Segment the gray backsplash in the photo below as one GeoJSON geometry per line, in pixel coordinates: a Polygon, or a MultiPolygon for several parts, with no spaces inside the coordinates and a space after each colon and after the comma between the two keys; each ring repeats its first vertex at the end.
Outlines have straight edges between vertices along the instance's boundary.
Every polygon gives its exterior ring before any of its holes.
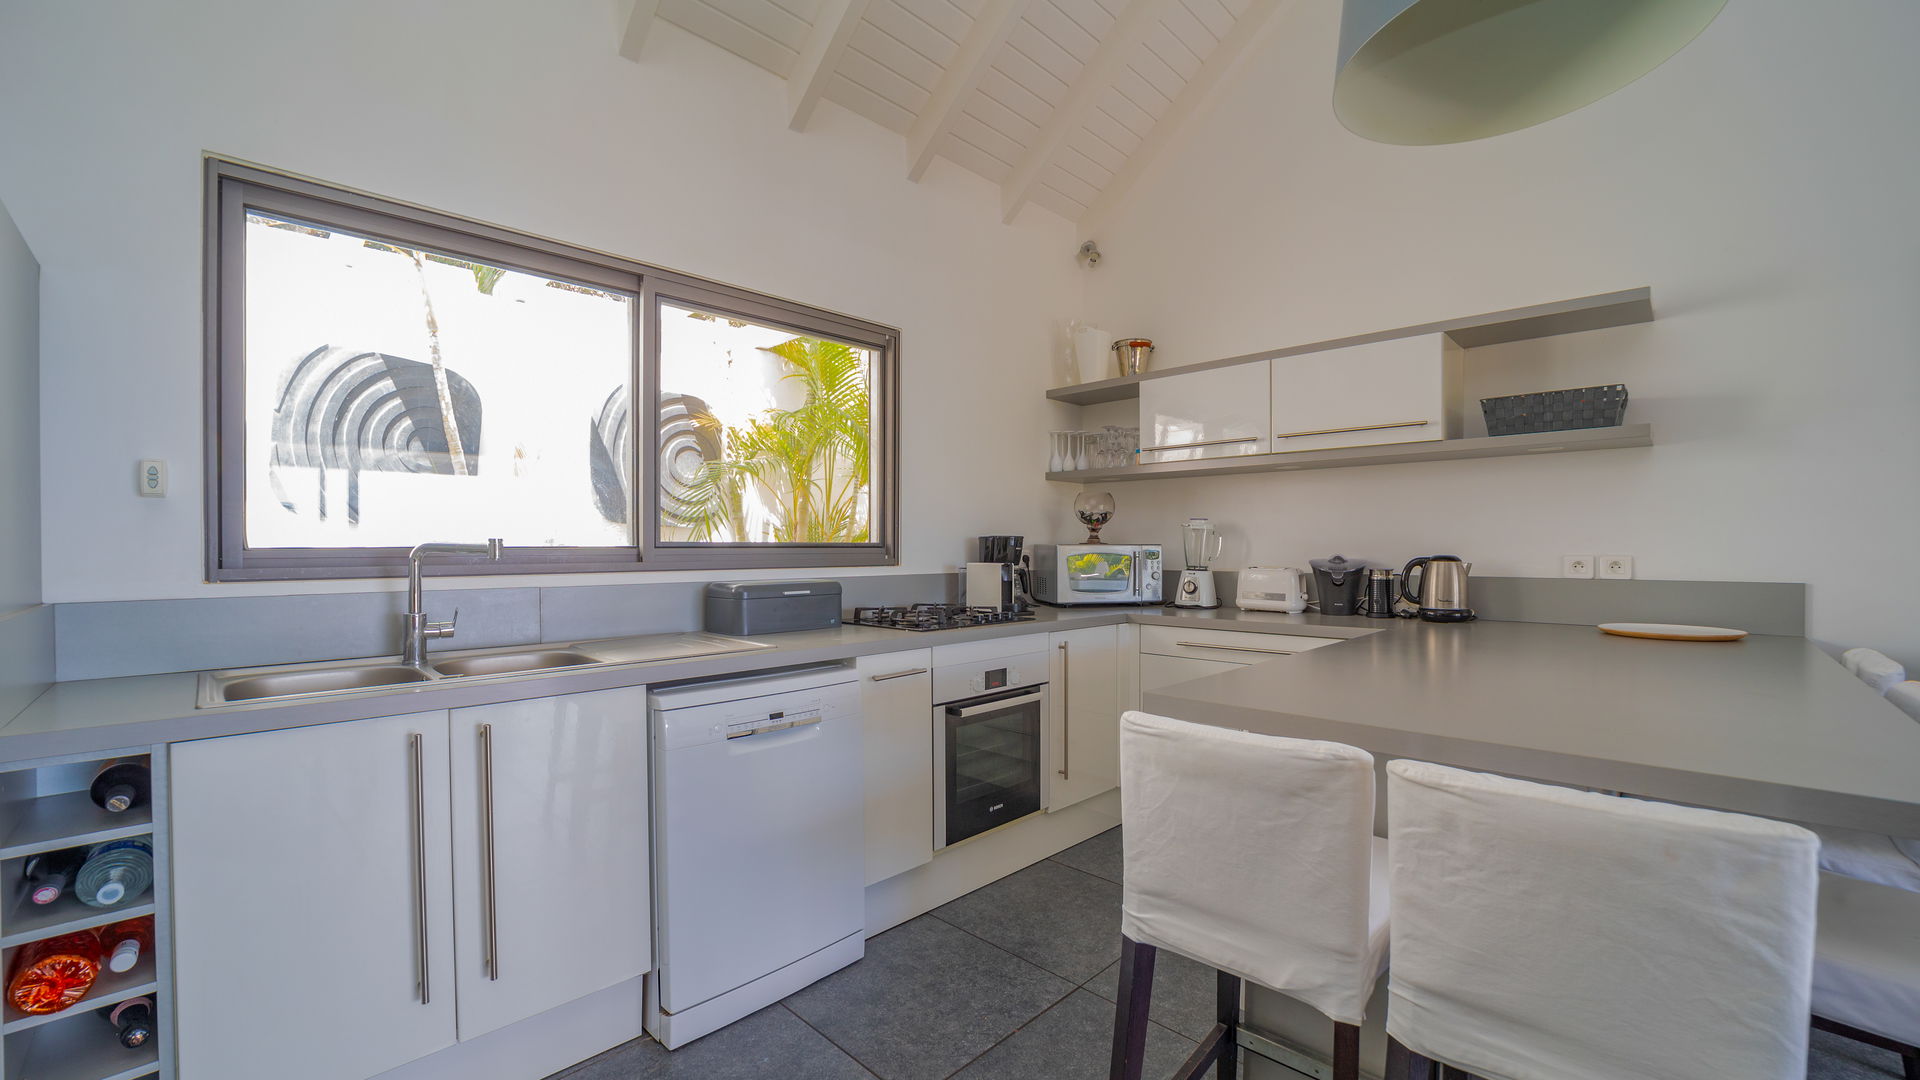
{"type": "MultiPolygon", "coordinates": [[[[405,593],[379,592],[54,604],[57,678],[69,680],[393,654],[398,649],[397,628],[405,593]]],[[[1511,621],[1586,624],[1608,621],[1682,622],[1734,626],[1757,633],[1799,635],[1805,632],[1805,585],[1788,583],[1632,581],[1481,577],[1471,579],[1469,598],[1483,617],[1511,621]]],[[[429,589],[429,611],[438,619],[460,612],[458,637],[434,645],[439,651],[680,631],[700,627],[702,582],[490,589],[429,589]]],[[[958,585],[954,573],[904,573],[843,578],[843,607],[954,600],[958,585]]],[[[1237,574],[1217,572],[1220,595],[1231,604],[1237,574]]]]}

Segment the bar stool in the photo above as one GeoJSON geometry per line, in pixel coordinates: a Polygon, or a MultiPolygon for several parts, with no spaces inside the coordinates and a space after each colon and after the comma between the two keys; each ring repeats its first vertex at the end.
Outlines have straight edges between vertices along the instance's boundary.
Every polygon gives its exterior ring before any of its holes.
{"type": "Polygon", "coordinates": [[[1905,680],[1906,674],[1902,665],[1879,651],[1869,648],[1851,648],[1841,654],[1841,664],[1850,672],[1883,694],[1892,686],[1905,680]]]}
{"type": "Polygon", "coordinates": [[[1120,742],[1124,864],[1121,958],[1111,1070],[1112,1080],[1141,1080],[1156,951],[1162,947],[1218,969],[1218,1022],[1174,1077],[1193,1080],[1218,1061],[1221,1080],[1234,1078],[1242,978],[1318,1008],[1335,1023],[1335,1079],[1356,1080],[1363,1009],[1386,962],[1388,913],[1383,842],[1373,837],[1374,776],[1372,755],[1347,745],[1252,734],[1130,711],[1122,717],[1120,742]]]}
{"type": "Polygon", "coordinates": [[[1817,840],[1806,830],[1784,822],[1567,789],[1398,759],[1387,766],[1391,875],[1395,896],[1387,1028],[1402,1075],[1431,1078],[1436,1062],[1492,1080],[1805,1080],[1816,895],[1817,840]]]}
{"type": "MultiPolygon", "coordinates": [[[[1801,822],[1821,839],[1820,868],[1825,871],[1864,881],[1920,893],[1920,841],[1848,828],[1801,822]]],[[[1842,654],[1843,665],[1910,717],[1920,721],[1920,682],[1903,681],[1905,673],[1899,664],[1873,649],[1855,648],[1842,654]]]]}

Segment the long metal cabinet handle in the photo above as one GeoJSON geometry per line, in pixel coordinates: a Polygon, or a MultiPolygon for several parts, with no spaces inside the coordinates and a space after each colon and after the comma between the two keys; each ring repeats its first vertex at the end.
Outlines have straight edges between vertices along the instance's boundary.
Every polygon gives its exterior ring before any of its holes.
{"type": "Polygon", "coordinates": [[[1278,655],[1295,655],[1295,650],[1269,649],[1265,648],[1182,641],[1177,641],[1176,645],[1182,647],[1231,651],[1260,653],[1278,655]]]}
{"type": "Polygon", "coordinates": [[[431,1004],[430,983],[429,924],[427,894],[427,845],[425,831],[424,751],[422,733],[414,732],[409,735],[412,778],[415,897],[415,927],[417,950],[417,978],[420,1001],[423,1005],[431,1004]]]}
{"type": "Polygon", "coordinates": [[[486,951],[486,962],[489,980],[498,981],[500,974],[497,898],[497,873],[495,827],[495,807],[492,724],[483,722],[479,727],[483,802],[482,833],[486,951]]]}
{"type": "Polygon", "coordinates": [[[1143,447],[1138,451],[1144,453],[1220,445],[1227,445],[1254,442],[1258,440],[1257,436],[1218,439],[1176,444],[1143,447]]]}
{"type": "Polygon", "coordinates": [[[1070,709],[1070,651],[1068,642],[1062,641],[1058,646],[1061,658],[1061,709],[1063,742],[1062,765],[1058,772],[1062,779],[1069,779],[1071,718],[1070,709]]]}
{"type": "Polygon", "coordinates": [[[931,669],[925,668],[919,668],[889,674],[870,676],[870,681],[880,682],[927,673],[931,669]]]}
{"type": "Polygon", "coordinates": [[[1365,431],[1424,426],[1428,424],[1427,420],[1410,421],[1292,432],[1288,433],[1276,433],[1275,438],[1288,438],[1347,433],[1365,431]]]}

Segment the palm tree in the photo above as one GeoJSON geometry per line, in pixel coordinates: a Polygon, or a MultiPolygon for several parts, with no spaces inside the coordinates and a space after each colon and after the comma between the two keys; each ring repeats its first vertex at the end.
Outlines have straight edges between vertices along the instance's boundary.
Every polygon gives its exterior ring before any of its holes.
{"type": "Polygon", "coordinates": [[[799,336],[767,349],[785,361],[785,378],[799,381],[804,389],[804,403],[792,410],[775,409],[725,432],[725,457],[707,462],[686,487],[682,512],[667,514],[673,523],[689,528],[697,540],[746,540],[744,505],[751,490],[770,512],[769,539],[784,543],[859,543],[870,538],[867,504],[871,457],[870,399],[865,351],[843,343],[799,336]]]}

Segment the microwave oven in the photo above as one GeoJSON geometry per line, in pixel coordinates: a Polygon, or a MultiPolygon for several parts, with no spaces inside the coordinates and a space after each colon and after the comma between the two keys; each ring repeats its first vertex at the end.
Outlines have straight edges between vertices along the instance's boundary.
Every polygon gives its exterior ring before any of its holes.
{"type": "Polygon", "coordinates": [[[1054,605],[1133,604],[1162,602],[1162,546],[1154,545],[1082,544],[1078,545],[1036,545],[1032,550],[1032,595],[1038,601],[1054,605]]]}

